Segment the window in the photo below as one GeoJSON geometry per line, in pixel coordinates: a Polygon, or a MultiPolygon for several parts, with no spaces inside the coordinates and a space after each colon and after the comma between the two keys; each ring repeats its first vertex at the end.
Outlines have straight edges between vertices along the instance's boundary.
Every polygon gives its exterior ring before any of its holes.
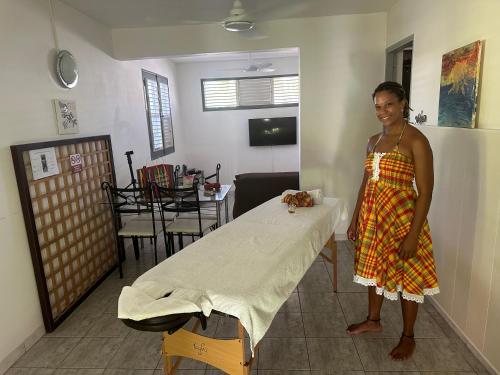
{"type": "Polygon", "coordinates": [[[149,133],[150,142],[151,158],[156,159],[174,152],[174,141],[169,92],[168,79],[159,75],[143,70],[142,73],[144,89],[145,102],[149,133]]]}
{"type": "Polygon", "coordinates": [[[213,79],[201,79],[202,91],[203,111],[222,110],[244,109],[267,108],[293,106],[297,106],[299,102],[299,92],[300,88],[298,75],[281,75],[277,76],[235,78],[213,79]]]}

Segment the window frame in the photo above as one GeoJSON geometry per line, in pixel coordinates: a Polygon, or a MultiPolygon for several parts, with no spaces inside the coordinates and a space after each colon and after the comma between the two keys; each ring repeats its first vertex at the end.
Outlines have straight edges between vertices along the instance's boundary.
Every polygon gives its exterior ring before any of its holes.
{"type": "Polygon", "coordinates": [[[153,72],[141,68],[142,76],[143,94],[144,98],[145,108],[149,139],[151,160],[154,160],[167,155],[174,153],[175,149],[174,128],[173,124],[171,103],[170,88],[168,78],[153,72]],[[156,85],[159,103],[158,103],[160,111],[161,127],[163,147],[158,150],[154,150],[154,140],[149,99],[147,83],[146,79],[151,79],[156,81],[156,85]],[[163,122],[164,114],[161,97],[160,82],[162,82],[166,84],[168,91],[168,99],[170,126],[172,138],[172,146],[165,147],[165,143],[164,126],[163,122]]]}
{"type": "MultiPolygon", "coordinates": [[[[200,80],[201,84],[202,104],[203,112],[217,111],[234,110],[243,110],[260,109],[271,108],[294,107],[298,107],[300,103],[273,104],[259,105],[244,106],[240,105],[232,107],[207,108],[205,105],[205,100],[204,81],[218,81],[233,80],[240,81],[238,80],[257,79],[270,78],[289,77],[294,76],[301,77],[297,72],[293,74],[268,75],[264,76],[249,76],[235,77],[213,78],[203,78],[200,80]]],[[[299,95],[300,93],[300,84],[299,86],[299,95]]]]}

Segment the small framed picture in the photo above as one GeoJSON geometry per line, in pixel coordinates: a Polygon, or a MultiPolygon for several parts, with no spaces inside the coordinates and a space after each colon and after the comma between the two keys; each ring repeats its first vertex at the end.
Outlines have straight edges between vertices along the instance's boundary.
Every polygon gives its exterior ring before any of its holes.
{"type": "Polygon", "coordinates": [[[55,99],[53,101],[58,129],[59,134],[75,134],[79,133],[79,127],[76,110],[76,101],[55,99]]]}
{"type": "Polygon", "coordinates": [[[33,176],[33,180],[37,180],[43,178],[59,174],[59,169],[56,155],[54,146],[49,148],[30,150],[29,153],[30,161],[32,169],[33,176]]]}

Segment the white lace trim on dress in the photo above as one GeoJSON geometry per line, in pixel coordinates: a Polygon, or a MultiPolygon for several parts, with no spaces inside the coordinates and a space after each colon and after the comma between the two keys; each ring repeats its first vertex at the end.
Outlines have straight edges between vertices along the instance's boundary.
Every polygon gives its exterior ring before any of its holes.
{"type": "Polygon", "coordinates": [[[398,300],[398,293],[401,293],[403,299],[420,303],[424,303],[424,295],[434,295],[440,293],[439,287],[427,289],[424,288],[423,295],[419,295],[408,293],[404,291],[401,285],[396,285],[397,292],[392,292],[388,291],[385,287],[378,287],[377,284],[376,279],[370,279],[362,277],[358,275],[354,275],[352,280],[356,283],[366,286],[376,286],[376,294],[381,295],[390,300],[398,300]]]}
{"type": "Polygon", "coordinates": [[[379,180],[380,168],[380,162],[381,158],[387,153],[375,152],[373,153],[372,170],[373,172],[371,178],[372,180],[377,181],[379,180]]]}

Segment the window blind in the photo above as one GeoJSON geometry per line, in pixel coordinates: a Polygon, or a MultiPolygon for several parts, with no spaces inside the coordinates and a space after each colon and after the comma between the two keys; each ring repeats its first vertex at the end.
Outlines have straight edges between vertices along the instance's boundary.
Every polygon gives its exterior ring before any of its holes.
{"type": "Polygon", "coordinates": [[[285,75],[281,76],[250,77],[240,78],[216,79],[202,79],[202,87],[203,111],[218,110],[241,109],[263,108],[289,106],[296,106],[299,102],[300,85],[298,75],[285,75]]]}

